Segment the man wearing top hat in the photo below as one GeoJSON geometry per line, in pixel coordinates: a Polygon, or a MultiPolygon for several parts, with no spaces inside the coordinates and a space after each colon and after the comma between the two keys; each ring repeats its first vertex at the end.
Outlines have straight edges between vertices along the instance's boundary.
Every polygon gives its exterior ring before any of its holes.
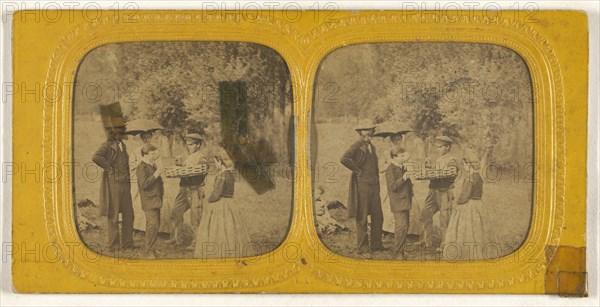
{"type": "MultiPolygon", "coordinates": [[[[453,192],[455,177],[444,177],[446,178],[430,179],[429,191],[424,203],[424,207],[421,214],[421,220],[423,224],[424,234],[423,238],[427,243],[433,229],[433,215],[439,211],[439,217],[440,227],[442,231],[442,238],[445,233],[449,223],[451,215],[452,205],[454,200],[454,196],[453,192]]],[[[434,169],[443,169],[456,168],[458,171],[458,163],[450,153],[453,142],[454,143],[452,139],[446,136],[437,136],[434,141],[434,146],[439,156],[435,162],[434,169]]]]}
{"type": "Polygon", "coordinates": [[[128,153],[125,145],[123,141],[125,130],[125,122],[120,113],[120,107],[117,106],[119,112],[113,112],[107,115],[107,109],[101,109],[104,123],[108,138],[95,153],[91,160],[103,169],[103,173],[99,205],[100,209],[100,216],[107,216],[108,220],[108,245],[109,251],[114,252],[119,248],[119,242],[124,249],[134,248],[133,237],[133,227],[134,217],[130,187],[130,173],[128,153]],[[121,240],[119,240],[118,221],[120,212],[122,216],[122,227],[121,240]]]}
{"type": "MultiPolygon", "coordinates": [[[[188,250],[194,250],[195,246],[195,236],[200,220],[202,216],[203,202],[205,195],[203,189],[206,173],[201,175],[185,177],[180,178],[179,186],[180,188],[175,200],[174,206],[171,210],[171,214],[170,218],[174,227],[171,239],[166,241],[167,244],[176,243],[178,246],[183,244],[182,232],[183,228],[183,216],[189,209],[191,213],[191,218],[192,230],[194,238],[192,244],[185,249],[188,250]]],[[[183,163],[183,166],[194,166],[208,162],[203,149],[203,138],[201,134],[197,133],[190,133],[186,135],[186,145],[190,153],[183,163]]]]}
{"type": "Polygon", "coordinates": [[[371,143],[371,139],[375,129],[374,125],[366,124],[362,124],[355,128],[358,134],[359,138],[344,154],[341,159],[341,163],[352,171],[350,181],[348,207],[349,218],[356,218],[357,246],[357,251],[359,255],[365,255],[372,251],[383,250],[382,235],[383,214],[381,205],[380,192],[378,160],[375,148],[371,143]],[[371,222],[370,245],[367,233],[367,217],[371,215],[371,222]]]}

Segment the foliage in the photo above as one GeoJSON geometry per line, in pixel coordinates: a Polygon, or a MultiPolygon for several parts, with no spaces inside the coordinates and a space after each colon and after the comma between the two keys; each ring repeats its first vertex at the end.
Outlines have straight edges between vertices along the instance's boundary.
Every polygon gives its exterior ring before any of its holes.
{"type": "Polygon", "coordinates": [[[336,50],[327,57],[321,65],[317,79],[318,84],[335,83],[339,94],[332,97],[326,88],[318,87],[315,102],[315,119],[322,122],[324,118],[341,118],[349,121],[365,117],[376,122],[394,121],[407,124],[424,143],[430,142],[436,135],[447,135],[460,143],[462,147],[470,147],[481,154],[485,146],[493,145],[496,158],[499,163],[530,162],[532,158],[532,102],[531,83],[528,68],[520,56],[507,48],[493,45],[460,43],[387,43],[350,46],[336,50]],[[317,98],[324,96],[337,103],[325,103],[317,98]]]}
{"type": "Polygon", "coordinates": [[[184,133],[182,123],[185,123],[188,118],[190,113],[185,109],[184,98],[185,92],[181,84],[173,83],[163,83],[156,87],[150,89],[149,94],[151,103],[148,104],[147,111],[143,114],[148,117],[154,117],[165,129],[167,136],[173,135],[181,137],[184,133]]]}
{"type": "MultiPolygon", "coordinates": [[[[273,50],[257,44],[232,42],[134,42],[107,45],[96,49],[89,53],[81,64],[81,73],[77,77],[82,80],[97,78],[109,81],[101,86],[106,87],[111,83],[119,87],[115,98],[98,102],[107,103],[118,99],[124,107],[124,111],[128,119],[145,118],[154,119],[164,126],[169,137],[181,141],[187,129],[203,129],[211,140],[221,142],[219,83],[223,82],[242,81],[247,84],[247,101],[249,105],[250,139],[257,142],[261,138],[271,141],[280,156],[288,156],[285,144],[287,128],[285,121],[276,122],[280,118],[290,118],[283,113],[291,113],[291,83],[288,69],[284,59],[273,50]]],[[[89,104],[78,104],[75,112],[88,113],[89,104]]]]}

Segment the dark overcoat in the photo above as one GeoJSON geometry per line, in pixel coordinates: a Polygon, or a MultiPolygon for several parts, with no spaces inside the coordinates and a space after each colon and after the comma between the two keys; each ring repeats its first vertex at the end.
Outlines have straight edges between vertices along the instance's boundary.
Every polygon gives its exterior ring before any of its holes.
{"type": "MultiPolygon", "coordinates": [[[[125,159],[125,165],[118,166],[116,162],[118,146],[118,141],[112,139],[103,143],[93,156],[92,161],[103,169],[99,201],[99,216],[108,216],[110,208],[116,212],[122,212],[121,207],[132,206],[130,186],[128,158],[125,159]],[[117,195],[119,190],[124,195],[117,195]],[[126,168],[126,171],[121,169],[126,168]]],[[[125,144],[121,142],[126,158],[127,154],[125,144]]]]}
{"type": "MultiPolygon", "coordinates": [[[[348,215],[350,219],[356,217],[358,209],[358,175],[362,170],[362,166],[368,151],[366,144],[361,140],[356,142],[345,152],[340,161],[343,165],[352,171],[349,187],[348,206],[348,215]]],[[[377,164],[377,157],[375,147],[371,145],[372,150],[377,164]]],[[[378,166],[375,173],[379,174],[378,166]]]]}

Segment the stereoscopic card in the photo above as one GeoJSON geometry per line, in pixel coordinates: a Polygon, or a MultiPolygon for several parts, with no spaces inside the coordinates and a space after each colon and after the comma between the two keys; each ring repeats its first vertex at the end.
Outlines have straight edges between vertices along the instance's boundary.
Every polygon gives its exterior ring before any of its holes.
{"type": "Polygon", "coordinates": [[[396,11],[297,11],[292,17],[289,11],[106,11],[76,11],[63,19],[35,19],[36,10],[14,13],[13,61],[15,89],[13,107],[13,173],[23,180],[13,180],[12,237],[13,283],[18,292],[71,293],[518,293],[587,296],[585,259],[588,31],[586,14],[568,11],[538,11],[534,19],[512,14],[453,11],[410,12],[396,11]]]}

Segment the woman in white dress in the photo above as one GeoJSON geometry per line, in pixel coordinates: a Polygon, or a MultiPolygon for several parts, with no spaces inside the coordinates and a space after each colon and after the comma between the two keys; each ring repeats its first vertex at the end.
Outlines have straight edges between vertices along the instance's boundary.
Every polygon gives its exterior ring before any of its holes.
{"type": "Polygon", "coordinates": [[[194,257],[203,259],[210,258],[238,258],[254,255],[253,247],[246,226],[241,202],[234,199],[234,188],[235,184],[234,163],[223,150],[219,156],[213,156],[217,168],[212,192],[204,205],[202,217],[196,233],[196,243],[194,253],[194,257]]]}
{"type": "Polygon", "coordinates": [[[456,199],[455,207],[451,216],[444,240],[444,245],[443,256],[445,260],[473,260],[492,259],[500,256],[500,247],[493,230],[492,224],[482,200],[483,194],[483,179],[480,173],[480,168],[486,165],[490,150],[490,148],[486,148],[481,165],[476,155],[471,151],[466,151],[463,160],[462,181],[457,183],[460,193],[456,199]]]}

